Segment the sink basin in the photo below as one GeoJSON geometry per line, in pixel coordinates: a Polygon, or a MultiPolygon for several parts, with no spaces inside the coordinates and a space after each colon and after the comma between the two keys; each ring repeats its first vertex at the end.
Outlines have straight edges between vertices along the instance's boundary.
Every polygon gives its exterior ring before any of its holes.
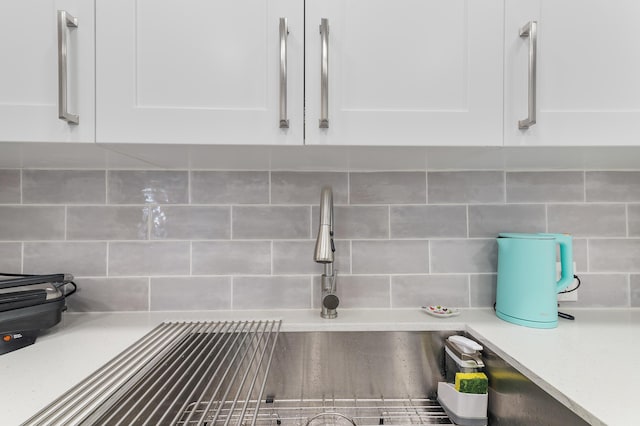
{"type": "MultiPolygon", "coordinates": [[[[300,418],[325,410],[356,417],[354,406],[368,408],[360,410],[362,419],[356,419],[356,424],[449,424],[448,420],[443,419],[441,409],[434,407],[438,381],[444,381],[444,339],[453,334],[466,334],[459,331],[420,332],[416,331],[397,331],[393,332],[300,332],[282,333],[278,339],[265,394],[276,406],[281,400],[283,405],[302,406],[300,418]],[[306,408],[310,400],[321,407],[306,408]],[[377,413],[393,413],[387,417],[377,413]]],[[[483,357],[490,385],[489,396],[489,424],[514,426],[565,425],[577,426],[589,424],[550,395],[485,346],[483,357]]],[[[318,424],[346,424],[343,419],[330,419],[336,422],[318,424]]]]}
{"type": "Polygon", "coordinates": [[[281,334],[277,343],[265,391],[266,401],[274,401],[261,406],[274,418],[280,418],[282,424],[304,424],[314,416],[325,413],[309,424],[350,424],[351,419],[356,425],[401,424],[452,424],[436,400],[437,382],[442,381],[443,341],[451,332],[292,332],[281,334]]]}
{"type": "MultiPolygon", "coordinates": [[[[278,332],[279,322],[191,323],[164,323],[119,356],[29,420],[26,425],[60,423],[113,425],[152,424],[201,425],[358,425],[452,424],[436,400],[437,383],[444,380],[444,339],[453,334],[465,334],[460,331],[292,332],[278,332]]],[[[589,425],[585,421],[552,397],[485,346],[483,357],[489,379],[489,425],[589,425]]]]}

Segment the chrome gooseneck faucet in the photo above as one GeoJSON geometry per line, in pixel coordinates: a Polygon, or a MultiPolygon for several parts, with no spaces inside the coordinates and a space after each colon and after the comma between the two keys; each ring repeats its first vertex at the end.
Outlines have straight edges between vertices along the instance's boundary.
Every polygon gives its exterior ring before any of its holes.
{"type": "Polygon", "coordinates": [[[315,248],[314,257],[315,262],[324,264],[324,272],[321,277],[322,299],[322,304],[321,317],[329,319],[336,318],[337,314],[336,308],[339,306],[339,300],[336,294],[336,277],[333,267],[335,247],[333,239],[333,199],[331,187],[324,187],[321,193],[319,229],[315,248]]]}

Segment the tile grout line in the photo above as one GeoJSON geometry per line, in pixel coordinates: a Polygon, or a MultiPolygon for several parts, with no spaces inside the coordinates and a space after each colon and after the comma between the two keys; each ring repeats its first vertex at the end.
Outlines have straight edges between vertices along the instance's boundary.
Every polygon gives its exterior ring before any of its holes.
{"type": "Polygon", "coordinates": [[[628,204],[625,204],[625,234],[627,238],[630,236],[629,233],[629,221],[628,204]]]}
{"type": "Polygon", "coordinates": [[[544,204],[545,218],[545,232],[549,233],[549,229],[548,212],[548,204],[546,203],[544,204]]]}
{"type": "Polygon", "coordinates": [[[19,183],[20,193],[19,200],[19,204],[24,204],[23,195],[23,181],[24,183],[23,176],[23,169],[20,169],[19,174],[19,183]]]}
{"type": "Polygon", "coordinates": [[[192,177],[192,172],[189,170],[187,170],[187,201],[190,206],[192,203],[192,183],[191,185],[192,177]]]}
{"type": "Polygon", "coordinates": [[[506,170],[503,170],[503,203],[506,204],[507,204],[507,174],[506,170]]]}
{"type": "Polygon", "coordinates": [[[469,215],[469,204],[466,204],[465,206],[466,220],[466,237],[467,239],[470,238],[470,234],[469,215]]]}
{"type": "Polygon", "coordinates": [[[270,170],[266,173],[268,173],[268,205],[272,205],[272,171],[270,170]]]}
{"type": "Polygon", "coordinates": [[[586,272],[590,272],[590,240],[588,237],[586,240],[586,253],[587,261],[586,259],[587,264],[585,267],[586,272]]]}
{"type": "Polygon", "coordinates": [[[109,198],[108,200],[109,182],[110,172],[107,170],[106,169],[104,175],[105,179],[105,183],[104,187],[105,191],[104,200],[104,205],[107,206],[108,204],[109,198]]]}
{"type": "Polygon", "coordinates": [[[350,274],[353,274],[353,240],[349,240],[349,270],[350,274]]]}
{"type": "Polygon", "coordinates": [[[387,207],[388,221],[387,225],[388,225],[387,239],[390,240],[391,240],[391,205],[388,205],[387,207]]]}
{"type": "Polygon", "coordinates": [[[428,180],[428,171],[425,171],[425,204],[429,204],[429,200],[428,191],[429,187],[428,180]]]}
{"type": "Polygon", "coordinates": [[[109,272],[109,263],[110,253],[111,243],[109,242],[107,242],[106,247],[106,257],[105,262],[106,260],[105,271],[105,277],[109,277],[110,276],[109,272]]]}

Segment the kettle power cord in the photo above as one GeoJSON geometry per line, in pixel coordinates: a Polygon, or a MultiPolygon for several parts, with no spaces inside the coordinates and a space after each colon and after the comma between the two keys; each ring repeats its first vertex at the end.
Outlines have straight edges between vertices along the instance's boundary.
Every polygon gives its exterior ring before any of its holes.
{"type": "MultiPolygon", "coordinates": [[[[560,292],[557,294],[562,294],[569,293],[575,291],[581,286],[581,282],[580,278],[576,275],[574,273],[574,277],[578,282],[578,283],[574,288],[560,292]]],[[[561,318],[569,320],[575,320],[575,316],[571,315],[572,314],[565,313],[558,311],[558,317],[561,318]]],[[[493,308],[495,312],[496,309],[496,304],[494,301],[493,308]]]]}
{"type": "Polygon", "coordinates": [[[575,291],[580,287],[581,283],[581,282],[580,278],[576,275],[574,275],[574,280],[575,278],[578,282],[578,284],[573,288],[572,289],[563,291],[558,294],[562,294],[569,293],[575,291]]]}
{"type": "MultiPolygon", "coordinates": [[[[560,292],[559,294],[564,294],[569,293],[575,291],[580,287],[581,283],[581,282],[580,278],[576,275],[574,275],[574,280],[575,278],[578,282],[578,283],[574,288],[560,292]]],[[[575,320],[575,316],[565,313],[558,311],[558,317],[561,318],[571,320],[575,320]]]]}

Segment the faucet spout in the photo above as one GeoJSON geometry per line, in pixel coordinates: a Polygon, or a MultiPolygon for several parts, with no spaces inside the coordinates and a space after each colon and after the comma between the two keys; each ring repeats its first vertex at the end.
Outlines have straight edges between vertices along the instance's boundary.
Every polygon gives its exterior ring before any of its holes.
{"type": "Polygon", "coordinates": [[[314,261],[324,265],[324,272],[321,277],[322,297],[322,302],[321,317],[330,319],[338,317],[336,309],[339,303],[339,300],[336,294],[336,275],[333,267],[335,247],[333,239],[333,199],[331,187],[324,187],[321,192],[319,228],[316,243],[314,254],[314,261]]]}
{"type": "Polygon", "coordinates": [[[333,199],[331,187],[324,187],[321,192],[319,229],[315,247],[314,258],[315,262],[327,264],[328,263],[333,263],[335,247],[333,241],[333,199]]]}

